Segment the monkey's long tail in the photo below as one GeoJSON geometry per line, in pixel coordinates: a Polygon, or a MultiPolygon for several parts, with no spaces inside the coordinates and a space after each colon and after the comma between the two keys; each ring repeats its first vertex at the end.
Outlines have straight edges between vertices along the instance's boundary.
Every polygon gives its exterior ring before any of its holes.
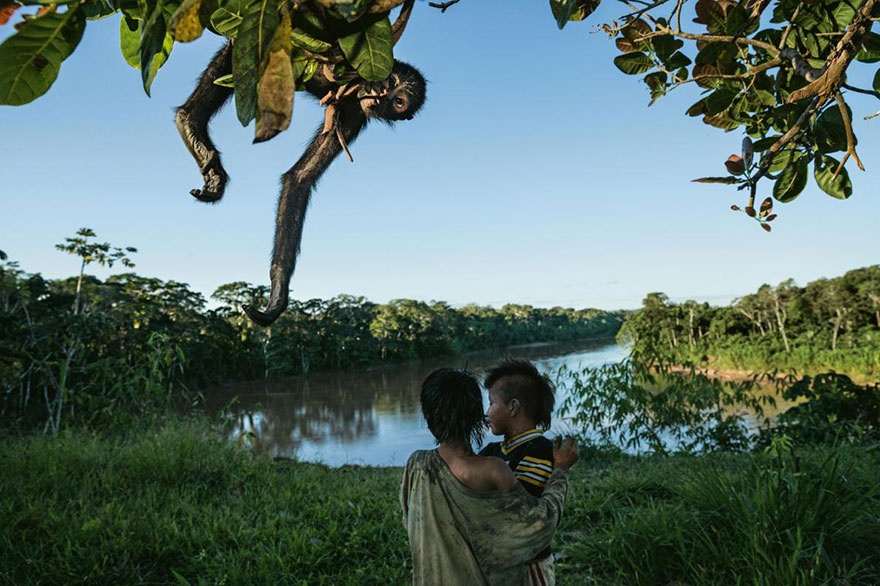
{"type": "MultiPolygon", "coordinates": [[[[290,280],[293,274],[300,247],[305,216],[312,190],[319,179],[343,149],[335,133],[322,133],[320,128],[312,141],[295,165],[282,176],[280,194],[278,204],[273,255],[270,272],[271,286],[270,298],[267,307],[261,311],[251,306],[241,307],[251,320],[264,327],[272,324],[288,306],[290,280]]],[[[340,108],[338,122],[346,143],[352,143],[366,124],[366,119],[355,100],[351,100],[340,108]]]]}

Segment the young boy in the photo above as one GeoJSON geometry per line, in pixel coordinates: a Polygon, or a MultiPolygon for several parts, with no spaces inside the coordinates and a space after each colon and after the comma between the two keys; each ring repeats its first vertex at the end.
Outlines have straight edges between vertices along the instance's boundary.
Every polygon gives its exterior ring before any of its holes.
{"type": "MultiPolygon", "coordinates": [[[[539,373],[529,361],[507,358],[488,371],[483,385],[489,390],[489,408],[486,414],[491,432],[496,435],[504,435],[504,441],[489,443],[479,454],[483,456],[495,456],[507,462],[517,479],[530,494],[540,497],[553,471],[553,443],[541,433],[550,427],[552,412],[555,403],[553,386],[550,380],[539,373]]],[[[555,570],[551,551],[549,545],[528,563],[525,584],[539,586],[552,586],[555,582],[555,570]]]]}

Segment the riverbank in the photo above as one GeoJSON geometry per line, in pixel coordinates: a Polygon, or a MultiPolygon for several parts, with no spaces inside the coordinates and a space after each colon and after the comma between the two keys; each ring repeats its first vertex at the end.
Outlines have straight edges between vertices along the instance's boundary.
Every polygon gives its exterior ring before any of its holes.
{"type": "MultiPolygon", "coordinates": [[[[54,440],[41,436],[0,440],[0,548],[4,552],[0,584],[324,584],[328,585],[405,584],[409,581],[409,552],[397,499],[401,468],[347,467],[333,468],[255,456],[199,423],[176,422],[159,429],[131,433],[127,438],[74,432],[54,440]]],[[[851,585],[880,583],[880,450],[799,450],[796,459],[747,454],[725,454],[708,457],[607,457],[586,453],[573,471],[565,519],[553,547],[561,555],[558,584],[722,584],[803,585],[845,580],[851,585]]]]}
{"type": "MultiPolygon", "coordinates": [[[[689,366],[675,365],[669,366],[669,371],[674,373],[689,374],[693,371],[698,374],[702,374],[713,379],[729,382],[740,382],[752,380],[758,375],[766,381],[768,377],[781,380],[791,376],[799,378],[806,376],[813,376],[835,370],[834,369],[822,368],[803,369],[778,366],[773,369],[762,367],[749,370],[726,366],[723,360],[710,358],[706,364],[693,368],[689,366]]],[[[837,371],[847,376],[855,383],[861,385],[880,384],[880,375],[855,372],[837,371]]]]}

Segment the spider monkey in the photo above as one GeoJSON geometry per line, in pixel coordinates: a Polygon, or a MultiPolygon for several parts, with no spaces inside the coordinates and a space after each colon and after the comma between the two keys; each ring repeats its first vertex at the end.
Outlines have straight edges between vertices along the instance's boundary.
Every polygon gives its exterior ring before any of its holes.
{"type": "MultiPolygon", "coordinates": [[[[403,62],[395,61],[390,76],[382,82],[363,82],[357,91],[341,97],[335,105],[337,133],[318,131],[297,162],[281,177],[272,260],[270,269],[271,291],[268,306],[262,311],[247,305],[241,307],[252,321],[262,326],[271,325],[287,307],[290,283],[299,250],[305,216],[312,190],[320,178],[347,143],[353,142],[371,119],[378,119],[391,125],[396,121],[412,119],[425,102],[426,81],[417,69],[403,62]]],[[[229,41],[214,57],[201,76],[194,91],[176,113],[176,125],[187,148],[197,162],[204,181],[203,188],[191,190],[191,195],[202,202],[217,202],[222,198],[228,178],[208,131],[210,119],[227,101],[234,90],[213,83],[216,78],[232,73],[232,41],[229,41]]],[[[327,78],[324,68],[319,67],[314,76],[305,83],[305,91],[319,99],[338,89],[339,84],[327,78]]]]}

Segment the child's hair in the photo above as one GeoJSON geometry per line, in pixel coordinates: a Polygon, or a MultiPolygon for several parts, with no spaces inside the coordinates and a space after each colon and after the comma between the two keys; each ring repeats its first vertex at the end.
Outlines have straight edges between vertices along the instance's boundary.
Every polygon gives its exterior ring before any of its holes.
{"type": "Polygon", "coordinates": [[[483,407],[481,389],[478,381],[474,375],[464,370],[443,368],[434,371],[423,380],[421,387],[421,401],[422,411],[429,428],[438,444],[449,441],[471,446],[481,444],[487,425],[483,407]]]}
{"type": "Polygon", "coordinates": [[[489,370],[484,381],[484,386],[488,389],[501,379],[505,379],[502,384],[496,390],[503,398],[506,403],[515,398],[519,400],[527,416],[535,421],[537,426],[545,431],[551,424],[552,413],[555,403],[554,386],[549,378],[539,373],[536,367],[527,360],[520,360],[506,357],[489,370]]]}

